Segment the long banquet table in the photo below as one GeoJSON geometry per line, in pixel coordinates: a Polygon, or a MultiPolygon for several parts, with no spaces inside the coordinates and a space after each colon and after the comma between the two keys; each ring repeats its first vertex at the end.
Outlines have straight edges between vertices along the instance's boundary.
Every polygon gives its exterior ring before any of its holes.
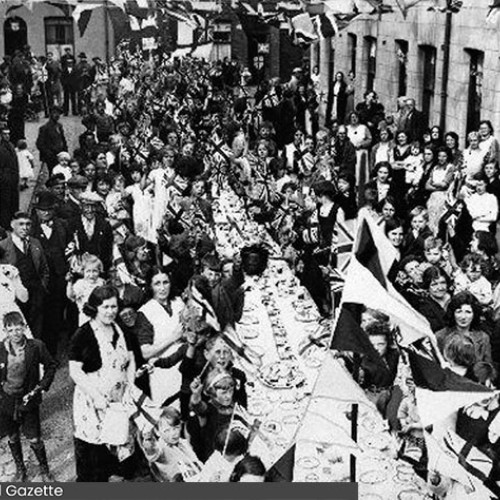
{"type": "MultiPolygon", "coordinates": [[[[332,380],[327,380],[328,391],[333,395],[328,405],[314,399],[318,377],[331,353],[319,343],[310,339],[328,339],[333,327],[332,322],[321,318],[315,304],[307,290],[301,285],[286,262],[281,257],[280,248],[263,227],[248,218],[242,202],[232,190],[224,188],[213,206],[217,247],[221,255],[230,257],[243,247],[259,240],[264,242],[271,250],[269,266],[260,278],[248,277],[245,282],[245,302],[243,316],[236,329],[239,336],[261,359],[261,367],[248,373],[248,414],[261,421],[259,446],[265,443],[266,449],[250,449],[260,456],[268,467],[274,464],[292,445],[296,443],[294,481],[315,481],[330,482],[350,480],[349,458],[353,450],[345,447],[340,461],[338,447],[334,459],[328,452],[329,442],[304,439],[310,432],[310,413],[318,403],[317,412],[338,428],[349,434],[350,424],[348,417],[351,405],[341,398],[335,402],[336,393],[353,384],[357,387],[360,401],[356,467],[356,479],[360,484],[360,498],[373,500],[382,499],[414,500],[426,497],[426,485],[406,463],[396,460],[396,444],[376,409],[345,370],[332,380]]],[[[338,442],[334,429],[326,439],[334,443],[338,442]]],[[[317,425],[327,432],[329,425],[317,425]]]]}

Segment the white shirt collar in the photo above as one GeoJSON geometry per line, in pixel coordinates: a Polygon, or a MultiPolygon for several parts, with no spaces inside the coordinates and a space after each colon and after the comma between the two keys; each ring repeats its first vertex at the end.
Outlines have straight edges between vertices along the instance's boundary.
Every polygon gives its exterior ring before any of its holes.
{"type": "Polygon", "coordinates": [[[22,239],[18,236],[13,233],[11,233],[13,243],[14,243],[17,248],[23,252],[24,252],[24,243],[22,239]]]}

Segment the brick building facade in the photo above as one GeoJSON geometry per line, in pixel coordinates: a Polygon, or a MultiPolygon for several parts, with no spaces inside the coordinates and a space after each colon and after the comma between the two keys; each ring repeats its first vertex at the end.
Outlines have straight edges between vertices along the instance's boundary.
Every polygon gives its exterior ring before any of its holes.
{"type": "Polygon", "coordinates": [[[485,22],[491,0],[464,0],[461,11],[451,16],[449,80],[447,85],[446,108],[442,111],[443,67],[445,47],[446,13],[426,10],[429,5],[426,1],[409,10],[406,20],[393,0],[386,0],[394,9],[393,13],[384,14],[380,17],[372,16],[360,16],[344,29],[337,38],[316,43],[311,49],[311,60],[320,65],[324,92],[328,91],[334,71],[355,72],[356,103],[360,101],[367,89],[374,88],[388,111],[395,110],[397,96],[404,95],[415,98],[418,108],[428,113],[430,125],[439,124],[443,111],[447,130],[455,130],[463,140],[468,130],[476,129],[479,119],[490,119],[495,129],[500,130],[500,29],[485,22]]]}

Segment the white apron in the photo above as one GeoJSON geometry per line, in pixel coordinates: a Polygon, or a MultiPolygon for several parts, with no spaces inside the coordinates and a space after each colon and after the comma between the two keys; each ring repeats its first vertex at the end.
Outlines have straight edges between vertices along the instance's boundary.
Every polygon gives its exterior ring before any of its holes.
{"type": "MultiPolygon", "coordinates": [[[[130,357],[123,334],[119,328],[115,325],[119,335],[116,347],[112,346],[112,336],[106,332],[94,331],[98,344],[102,362],[101,368],[95,372],[86,374],[94,385],[100,387],[100,391],[108,396],[110,402],[121,402],[127,383],[127,371],[130,361],[130,357]]],[[[105,412],[96,409],[92,398],[76,384],[74,395],[73,410],[75,429],[75,437],[91,444],[106,444],[105,437],[101,434],[105,412]]]]}
{"type": "MultiPolygon", "coordinates": [[[[179,324],[181,311],[183,310],[184,304],[181,299],[177,298],[171,302],[172,316],[169,316],[167,312],[161,304],[154,299],[152,299],[139,309],[152,325],[154,330],[153,348],[168,339],[179,324]]],[[[159,368],[154,369],[150,376],[151,399],[157,404],[161,404],[168,398],[176,394],[181,389],[182,376],[177,365],[167,369],[159,368]]],[[[176,352],[179,348],[179,344],[177,343],[168,348],[159,358],[165,358],[176,352]]]]}

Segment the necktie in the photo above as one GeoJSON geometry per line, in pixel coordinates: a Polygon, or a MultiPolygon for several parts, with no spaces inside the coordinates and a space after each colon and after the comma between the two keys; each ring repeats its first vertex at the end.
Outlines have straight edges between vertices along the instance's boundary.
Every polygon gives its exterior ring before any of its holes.
{"type": "Polygon", "coordinates": [[[25,255],[27,255],[29,251],[29,240],[25,239],[24,241],[23,239],[23,251],[25,255]]]}

